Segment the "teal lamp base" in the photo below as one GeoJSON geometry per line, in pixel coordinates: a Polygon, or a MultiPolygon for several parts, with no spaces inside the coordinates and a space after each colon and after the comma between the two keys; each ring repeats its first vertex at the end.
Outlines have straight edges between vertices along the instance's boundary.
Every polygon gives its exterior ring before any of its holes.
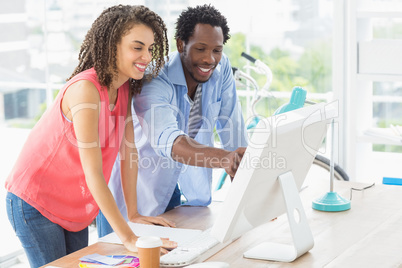
{"type": "Polygon", "coordinates": [[[351,202],[348,200],[342,197],[335,192],[327,192],[326,194],[312,202],[312,208],[317,210],[324,211],[330,211],[332,212],[349,210],[351,207],[351,202]]]}

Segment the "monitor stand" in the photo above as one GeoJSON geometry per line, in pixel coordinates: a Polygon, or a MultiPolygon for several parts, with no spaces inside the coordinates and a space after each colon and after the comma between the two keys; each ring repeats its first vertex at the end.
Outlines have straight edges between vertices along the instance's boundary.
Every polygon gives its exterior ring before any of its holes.
{"type": "Polygon", "coordinates": [[[313,247],[314,243],[313,237],[310,229],[308,223],[294,179],[292,172],[287,172],[278,177],[283,195],[287,211],[287,217],[293,240],[293,245],[288,245],[276,243],[265,242],[245,252],[243,255],[246,258],[287,262],[291,262],[308,251],[313,247]]]}

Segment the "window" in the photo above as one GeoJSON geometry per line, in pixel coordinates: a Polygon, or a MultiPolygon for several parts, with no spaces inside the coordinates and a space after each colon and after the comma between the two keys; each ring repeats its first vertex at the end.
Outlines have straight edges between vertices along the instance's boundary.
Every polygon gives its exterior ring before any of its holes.
{"type": "MultiPolygon", "coordinates": [[[[6,178],[27,134],[75,68],[78,62],[78,53],[82,40],[94,20],[106,7],[117,4],[144,4],[162,16],[168,26],[171,52],[176,50],[173,38],[176,18],[185,7],[208,3],[212,1],[178,0],[148,0],[138,1],[126,0],[122,1],[112,0],[35,0],[15,0],[0,2],[0,99],[1,157],[6,168],[1,169],[0,178],[6,178]]],[[[239,54],[244,51],[268,64],[274,72],[274,80],[271,87],[273,97],[264,99],[257,108],[261,115],[268,116],[283,103],[287,101],[294,86],[304,86],[308,92],[308,98],[320,101],[332,99],[332,56],[333,0],[298,1],[290,0],[267,1],[253,0],[246,2],[238,0],[217,0],[212,3],[227,17],[232,37],[223,50],[230,58],[233,66],[242,68],[248,64],[239,54]]],[[[238,88],[247,122],[253,91],[238,88]]],[[[20,249],[17,242],[11,246],[11,241],[16,239],[11,230],[4,230],[13,236],[3,240],[8,242],[7,246],[1,245],[0,252],[7,255],[10,251],[20,249]]],[[[261,86],[264,78],[250,70],[261,86]]],[[[5,215],[4,204],[0,209],[0,215],[5,215]]],[[[9,227],[8,222],[1,226],[9,227]]],[[[7,217],[1,217],[5,222],[7,217]]],[[[0,194],[5,194],[3,189],[0,194]]]]}

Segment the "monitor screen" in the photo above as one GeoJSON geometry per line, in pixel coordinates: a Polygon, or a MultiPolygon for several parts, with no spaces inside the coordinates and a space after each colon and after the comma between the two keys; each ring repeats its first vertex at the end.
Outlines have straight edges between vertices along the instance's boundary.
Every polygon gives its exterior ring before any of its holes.
{"type": "Polygon", "coordinates": [[[288,196],[296,195],[300,199],[298,193],[311,166],[315,156],[321,147],[327,131],[327,127],[336,114],[334,105],[320,103],[264,119],[259,122],[252,135],[245,153],[222,206],[221,211],[210,233],[221,242],[225,242],[236,239],[246,232],[287,212],[284,197],[288,191],[288,196]],[[293,178],[297,190],[293,193],[280,183],[279,176],[289,173],[293,178]]]}

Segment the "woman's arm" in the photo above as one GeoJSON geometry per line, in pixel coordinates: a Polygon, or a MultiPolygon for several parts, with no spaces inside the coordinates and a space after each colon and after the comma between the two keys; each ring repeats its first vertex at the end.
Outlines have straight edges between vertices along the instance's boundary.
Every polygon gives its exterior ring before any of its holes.
{"type": "MultiPolygon", "coordinates": [[[[137,190],[138,160],[138,152],[135,146],[135,142],[133,122],[131,114],[131,103],[128,107],[127,117],[125,125],[125,134],[120,148],[121,174],[122,187],[126,204],[128,219],[133,222],[148,224],[154,224],[171,227],[175,227],[174,223],[162,217],[150,217],[142,216],[138,213],[137,206],[137,190]]],[[[131,100],[130,96],[129,100],[131,100]]]]}
{"type": "MultiPolygon", "coordinates": [[[[128,250],[133,251],[137,251],[135,244],[137,238],[128,225],[120,212],[114,199],[106,183],[102,168],[102,155],[99,142],[98,123],[100,108],[100,99],[99,94],[95,86],[90,81],[79,81],[69,87],[62,101],[62,110],[73,123],[81,162],[88,187],[95,200],[112,227],[128,250]]],[[[177,246],[176,243],[169,241],[164,241],[164,247],[173,248],[177,246]]]]}
{"type": "Polygon", "coordinates": [[[97,89],[91,82],[83,80],[75,83],[69,87],[63,99],[62,104],[63,111],[73,123],[79,150],[80,159],[88,187],[95,200],[116,233],[130,251],[136,251],[135,242],[137,238],[131,230],[121,214],[107,185],[104,176],[102,168],[102,155],[99,141],[98,124],[100,109],[100,97],[97,89]]]}

